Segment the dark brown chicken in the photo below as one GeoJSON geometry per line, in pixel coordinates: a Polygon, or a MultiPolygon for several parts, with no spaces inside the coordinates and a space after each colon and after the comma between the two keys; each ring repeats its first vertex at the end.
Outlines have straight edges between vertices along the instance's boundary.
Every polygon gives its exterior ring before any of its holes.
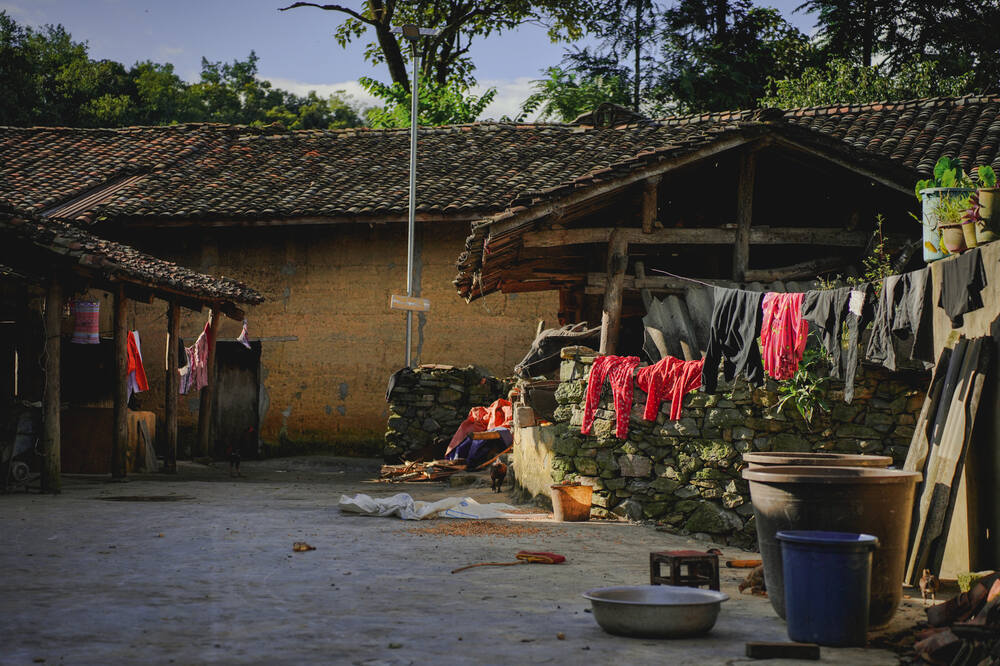
{"type": "Polygon", "coordinates": [[[506,477],[508,466],[498,458],[491,467],[491,487],[494,492],[499,493],[506,477]]]}

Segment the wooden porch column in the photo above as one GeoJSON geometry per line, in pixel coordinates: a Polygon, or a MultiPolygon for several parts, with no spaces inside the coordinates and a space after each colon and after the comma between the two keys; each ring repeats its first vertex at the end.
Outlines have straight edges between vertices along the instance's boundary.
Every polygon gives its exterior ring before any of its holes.
{"type": "Polygon", "coordinates": [[[658,186],[661,178],[657,176],[644,181],[641,218],[643,233],[652,233],[657,216],[658,206],[658,186]]]}
{"type": "Polygon", "coordinates": [[[61,392],[60,387],[61,345],[62,286],[57,276],[53,276],[47,290],[45,302],[45,338],[44,342],[45,356],[42,426],[43,430],[43,465],[41,482],[43,491],[55,494],[61,493],[61,437],[60,418],[61,392]]]}
{"type": "Polygon", "coordinates": [[[607,279],[602,317],[602,324],[600,346],[600,354],[615,354],[619,334],[622,305],[622,298],[625,273],[628,261],[627,252],[627,240],[622,229],[617,228],[612,231],[607,248],[607,279]]]}
{"type": "Polygon", "coordinates": [[[165,386],[165,420],[166,436],[165,473],[176,473],[177,449],[177,428],[179,383],[178,366],[178,351],[180,307],[177,303],[171,301],[168,305],[167,320],[167,328],[165,386]]]}
{"type": "Polygon", "coordinates": [[[198,430],[198,450],[200,456],[209,456],[213,455],[212,446],[212,420],[214,408],[215,396],[216,371],[217,367],[216,358],[216,343],[222,315],[218,307],[214,306],[211,311],[211,323],[209,333],[209,340],[207,374],[208,384],[200,391],[200,400],[198,430]]]}
{"type": "Polygon", "coordinates": [[[127,357],[127,329],[126,318],[128,301],[124,294],[124,287],[119,284],[114,294],[113,323],[114,369],[113,415],[111,470],[112,478],[124,478],[127,474],[128,424],[127,357]]]}
{"type": "Polygon", "coordinates": [[[749,264],[749,256],[750,236],[752,220],[752,209],[755,175],[755,152],[745,152],[740,156],[737,190],[737,226],[733,250],[733,281],[744,283],[749,264]]]}

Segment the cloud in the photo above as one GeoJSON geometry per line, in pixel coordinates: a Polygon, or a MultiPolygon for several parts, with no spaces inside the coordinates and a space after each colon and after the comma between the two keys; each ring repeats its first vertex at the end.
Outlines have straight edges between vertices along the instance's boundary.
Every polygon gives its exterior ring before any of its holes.
{"type": "Polygon", "coordinates": [[[4,11],[10,15],[14,20],[22,24],[27,24],[34,27],[39,27],[45,24],[53,22],[44,9],[36,5],[31,7],[30,9],[16,4],[5,2],[0,2],[0,11],[4,11]]]}
{"type": "Polygon", "coordinates": [[[350,102],[355,106],[365,107],[382,105],[380,100],[368,94],[357,81],[350,81],[331,83],[312,83],[277,77],[261,77],[267,80],[275,87],[303,96],[312,90],[322,97],[337,94],[348,97],[350,102]]]}
{"type": "Polygon", "coordinates": [[[162,59],[168,59],[183,54],[185,51],[184,47],[163,45],[157,49],[158,57],[162,59]]]}
{"type": "Polygon", "coordinates": [[[497,94],[493,101],[484,111],[481,115],[480,120],[492,119],[496,120],[505,115],[512,118],[520,112],[520,108],[524,101],[532,92],[532,82],[535,77],[518,77],[513,79],[490,79],[480,81],[473,89],[474,94],[480,95],[489,88],[497,88],[497,94]]]}

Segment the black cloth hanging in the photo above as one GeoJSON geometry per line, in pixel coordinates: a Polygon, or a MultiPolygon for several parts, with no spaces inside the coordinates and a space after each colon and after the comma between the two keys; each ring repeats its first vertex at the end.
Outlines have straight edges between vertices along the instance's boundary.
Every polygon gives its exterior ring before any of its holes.
{"type": "Polygon", "coordinates": [[[756,387],[764,383],[764,371],[757,339],[759,335],[763,316],[762,307],[763,293],[714,287],[714,302],[709,339],[705,357],[702,379],[702,387],[705,392],[714,393],[717,389],[719,362],[723,363],[724,376],[727,382],[742,374],[756,387]]]}
{"type": "Polygon", "coordinates": [[[979,248],[974,248],[954,259],[942,262],[942,285],[938,305],[943,308],[952,321],[952,328],[960,328],[964,323],[964,314],[978,309],[983,306],[981,291],[987,284],[987,279],[979,248]]]}

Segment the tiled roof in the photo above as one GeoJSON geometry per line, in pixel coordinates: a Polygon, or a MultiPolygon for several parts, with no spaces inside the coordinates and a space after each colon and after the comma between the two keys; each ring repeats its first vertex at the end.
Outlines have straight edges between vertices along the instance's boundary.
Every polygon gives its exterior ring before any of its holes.
{"type": "MultiPolygon", "coordinates": [[[[215,125],[195,125],[107,130],[52,128],[0,128],[0,194],[22,209],[42,213],[63,206],[73,219],[229,221],[275,220],[311,217],[402,217],[406,214],[409,140],[406,130],[289,131],[215,125]]],[[[418,212],[478,218],[583,187],[711,141],[729,132],[775,118],[758,112],[737,112],[668,118],[626,127],[598,129],[572,125],[522,125],[491,123],[425,129],[420,132],[418,175],[418,212]]],[[[800,129],[800,138],[823,142],[869,156],[875,165],[897,170],[913,180],[929,172],[940,155],[960,156],[967,168],[988,163],[1000,170],[1000,95],[789,110],[780,117],[785,121],[766,125],[800,129]]]]}
{"type": "MultiPolygon", "coordinates": [[[[97,272],[110,281],[122,281],[203,301],[216,301],[249,304],[259,304],[264,298],[255,290],[237,281],[223,277],[212,277],[143,253],[129,246],[100,238],[66,222],[20,214],[0,200],[0,240],[9,251],[17,252],[17,242],[27,242],[69,262],[80,265],[85,272],[97,272]]],[[[6,274],[16,276],[18,271],[10,268],[6,274]]],[[[12,255],[4,261],[15,261],[16,257],[12,255]]],[[[33,274],[37,267],[28,267],[33,274]]]]}

